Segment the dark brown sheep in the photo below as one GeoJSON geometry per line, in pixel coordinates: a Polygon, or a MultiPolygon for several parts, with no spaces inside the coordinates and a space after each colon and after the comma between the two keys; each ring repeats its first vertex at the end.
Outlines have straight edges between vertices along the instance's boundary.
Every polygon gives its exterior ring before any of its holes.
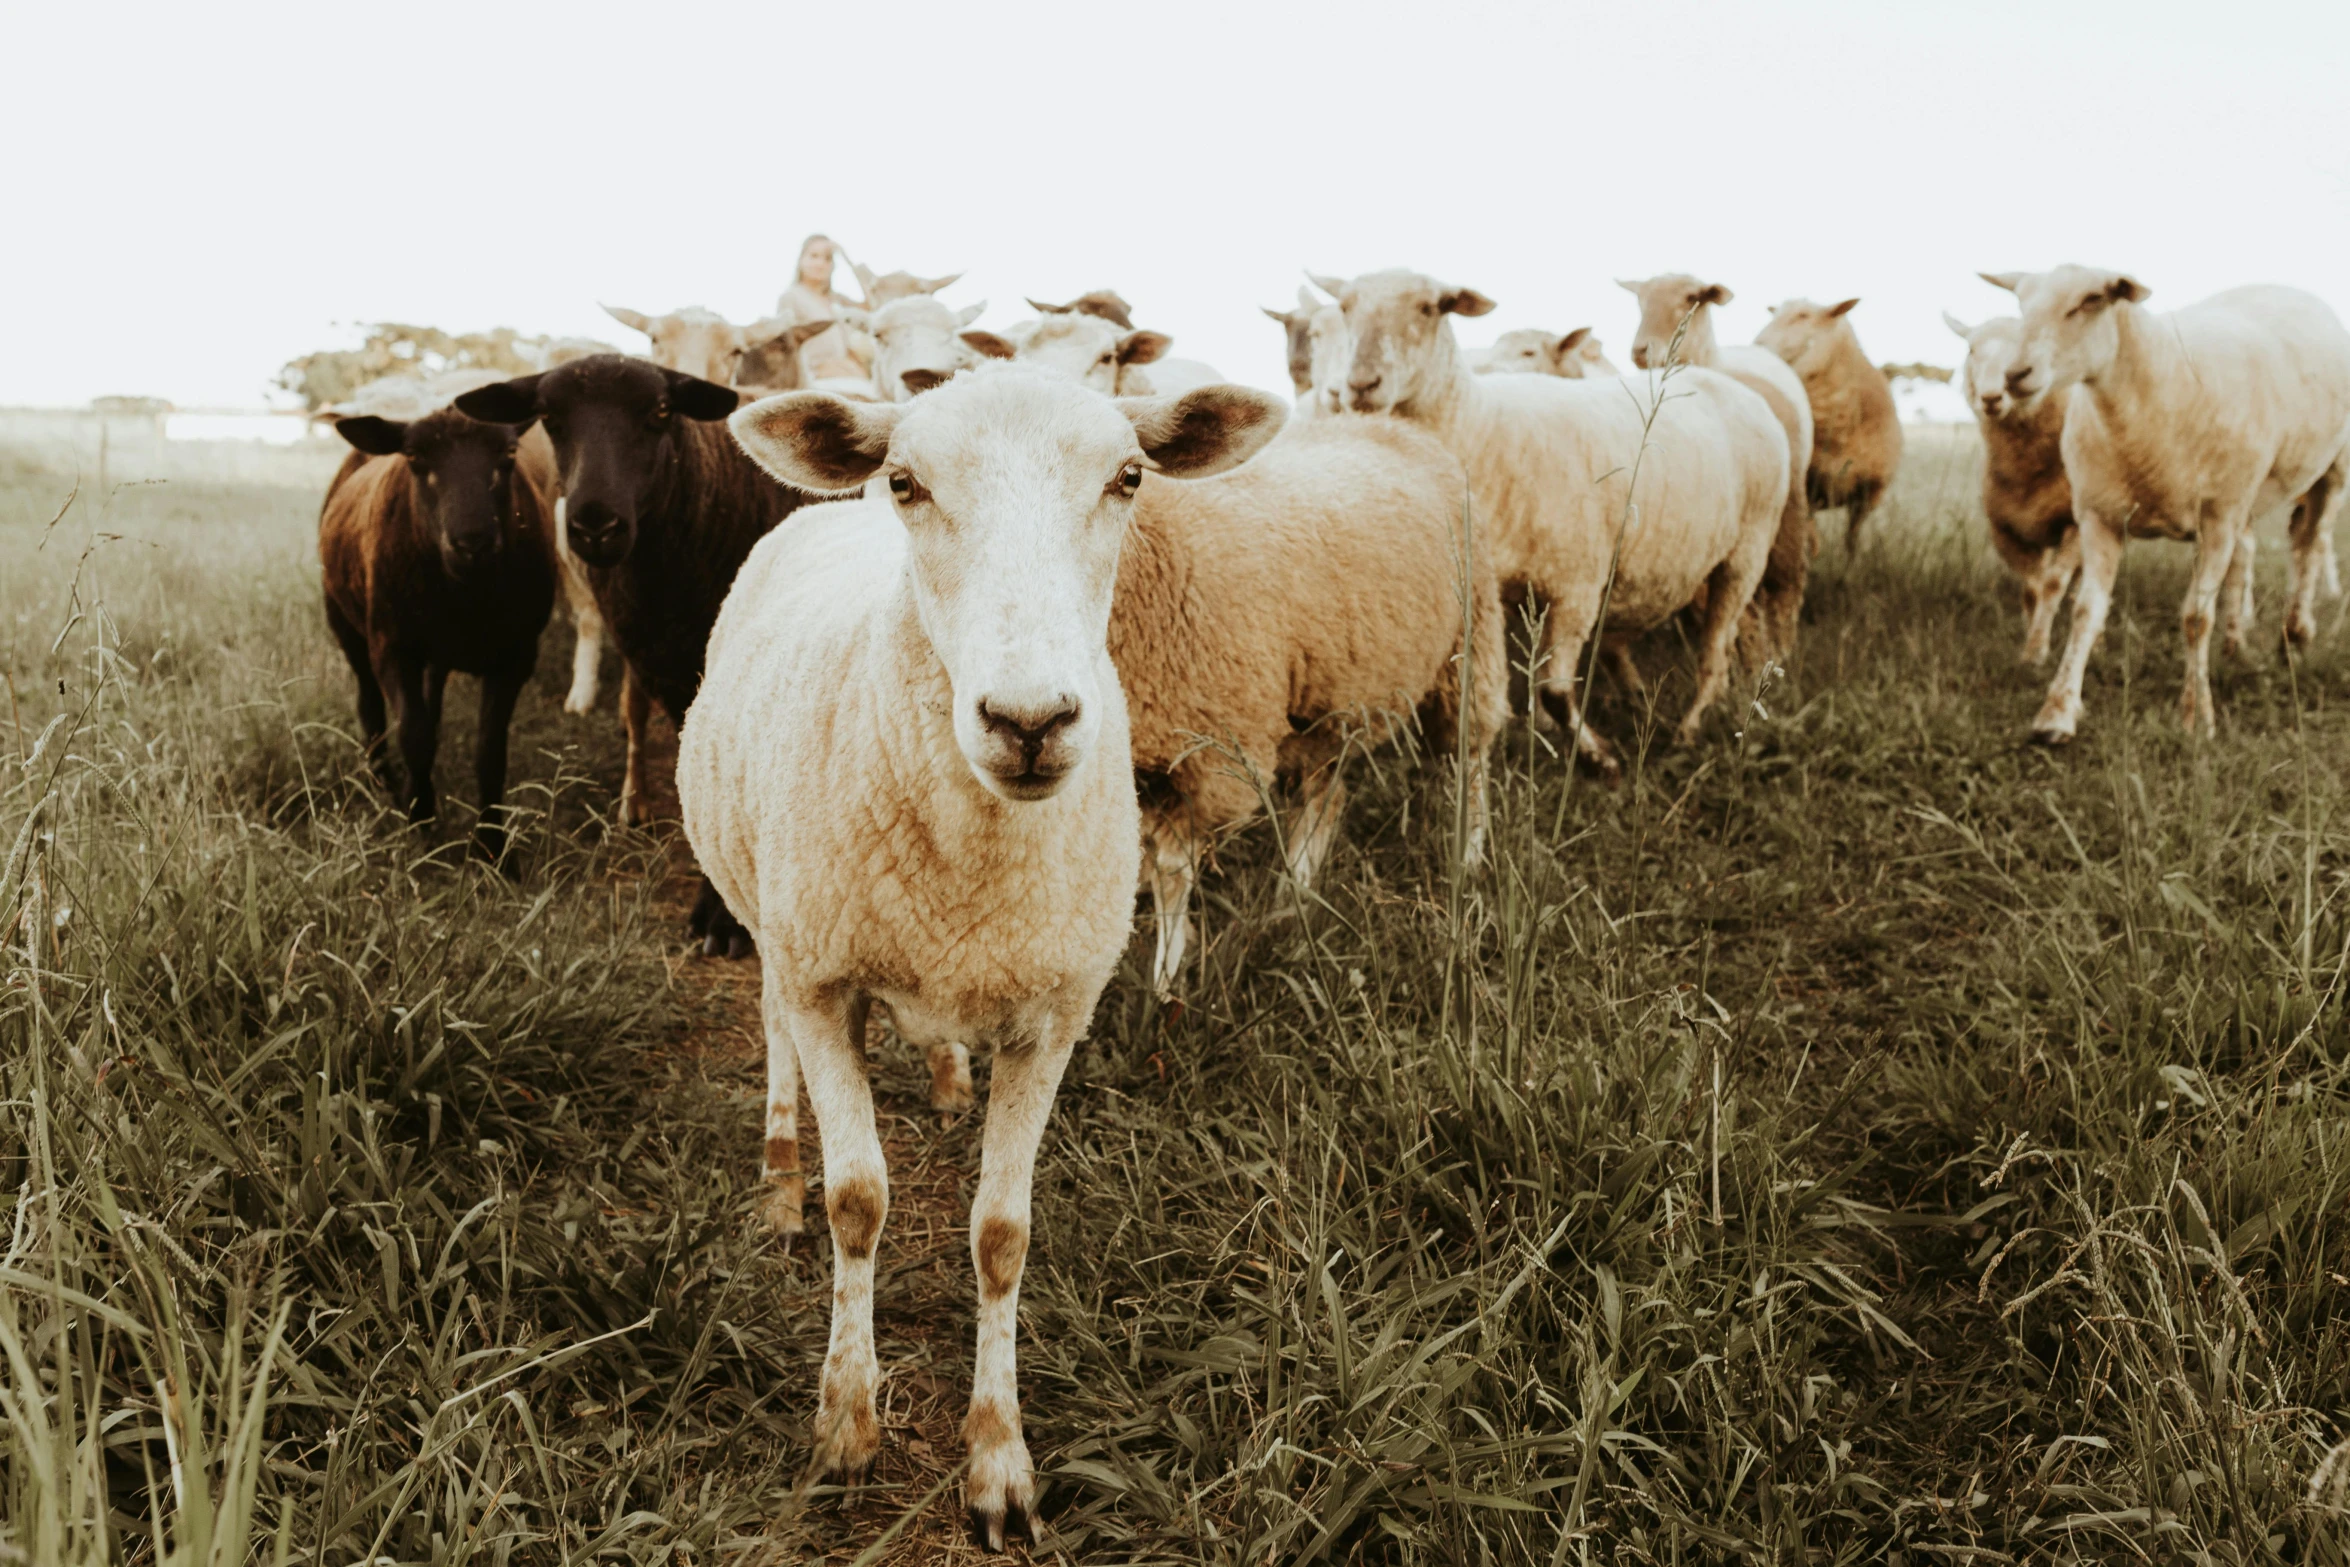
{"type": "MultiPolygon", "coordinates": [[[[635,685],[682,724],[700,686],[707,643],[721,604],[751,546],[808,497],[780,486],[743,454],[722,422],[740,401],[735,390],[638,359],[608,354],[466,392],[456,406],[476,418],[514,423],[542,420],[555,454],[555,493],[561,497],[569,548],[587,568],[590,584],[635,685]]],[[[707,954],[748,955],[752,940],[705,879],[691,923],[707,954]]],[[[641,798],[642,713],[630,713],[628,797],[641,798]]]]}
{"type": "Polygon", "coordinates": [[[415,822],[430,820],[438,807],[433,775],[443,691],[453,670],[477,675],[482,683],[476,765],[481,810],[474,845],[492,860],[504,853],[508,729],[518,695],[535,667],[538,641],[555,601],[556,571],[550,518],[551,454],[544,440],[526,433],[529,420],[484,424],[450,408],[408,422],[365,416],[342,419],[335,428],[355,448],[330,485],[320,516],[319,543],[327,619],[357,678],[359,712],[370,761],[415,822]],[[394,779],[386,747],[387,712],[397,729],[404,779],[394,779]]]}

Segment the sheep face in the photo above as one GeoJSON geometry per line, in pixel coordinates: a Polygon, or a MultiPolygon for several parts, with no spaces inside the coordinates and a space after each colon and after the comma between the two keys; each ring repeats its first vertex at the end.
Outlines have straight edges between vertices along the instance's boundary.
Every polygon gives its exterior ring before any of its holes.
{"type": "Polygon", "coordinates": [[[725,418],[740,401],[734,389],[626,356],[604,355],[582,359],[546,372],[481,387],[456,399],[456,407],[473,418],[512,425],[542,419],[556,456],[557,493],[565,499],[567,541],[582,563],[602,569],[619,565],[637,545],[639,518],[651,511],[675,468],[680,420],[710,421],[725,418]]]}
{"type": "Polygon", "coordinates": [[[403,460],[414,515],[423,520],[438,549],[445,575],[461,583],[496,562],[505,544],[507,520],[513,513],[512,489],[517,446],[527,424],[485,424],[451,410],[440,410],[410,423],[363,415],[337,421],[336,431],[357,450],[375,456],[399,455],[403,460]]]}
{"type": "Polygon", "coordinates": [[[1326,291],[1336,292],[1352,345],[1345,385],[1346,405],[1363,413],[1408,411],[1422,398],[1448,388],[1460,370],[1459,354],[1447,317],[1451,315],[1481,316],[1495,308],[1492,300],[1472,289],[1454,287],[1417,273],[1399,269],[1363,275],[1349,282],[1322,284],[1326,291]]]}
{"type": "Polygon", "coordinates": [[[1986,420],[2000,420],[2016,410],[2018,400],[2007,391],[2007,376],[2022,348],[2022,324],[2015,317],[1998,317],[1971,328],[1949,316],[1944,317],[1954,332],[1968,342],[1967,354],[1961,373],[1962,389],[1971,407],[1986,420]]]}
{"type": "Polygon", "coordinates": [[[973,362],[973,354],[957,335],[976,321],[986,308],[984,301],[956,311],[926,293],[889,303],[870,317],[869,331],[876,344],[874,375],[876,390],[895,402],[909,401],[918,392],[950,377],[973,362]]]}
{"type": "Polygon", "coordinates": [[[1161,359],[1173,342],[1166,334],[1146,330],[1123,332],[1110,322],[1090,313],[1045,314],[1017,343],[1018,359],[1060,373],[1103,395],[1115,395],[1121,390],[1125,372],[1161,359]]]}
{"type": "Polygon", "coordinates": [[[1572,379],[1583,379],[1592,369],[1590,328],[1584,327],[1556,337],[1544,329],[1515,329],[1502,335],[1492,347],[1479,373],[1496,374],[1543,374],[1572,379]]]}
{"type": "Polygon", "coordinates": [[[1635,295],[1640,304],[1641,322],[1629,354],[1636,368],[1663,369],[1671,358],[1690,365],[1704,361],[1701,345],[1710,346],[1712,337],[1708,307],[1730,304],[1734,294],[1723,284],[1710,283],[1687,274],[1667,274],[1637,282],[1619,280],[1619,285],[1635,295]]]}
{"type": "Polygon", "coordinates": [[[2021,317],[2021,348],[2005,377],[2006,388],[2021,409],[2051,392],[2096,377],[2111,365],[2119,349],[2118,305],[2141,303],[2151,292],[2127,273],[2067,264],[2046,273],[1981,274],[1986,280],[2017,294],[2021,317]]]}
{"type": "Polygon", "coordinates": [[[650,338],[650,358],[659,365],[723,385],[733,383],[748,347],[744,331],[712,311],[692,306],[656,317],[620,307],[604,306],[608,314],[650,338]]]}
{"type": "Polygon", "coordinates": [[[1343,311],[1333,304],[1317,308],[1309,323],[1310,369],[1309,388],[1301,395],[1310,400],[1317,415],[1342,413],[1345,405],[1345,390],[1353,355],[1353,344],[1343,311]]]}
{"type": "Polygon", "coordinates": [[[1846,315],[1859,303],[1857,296],[1824,306],[1806,299],[1792,299],[1772,308],[1771,318],[1756,338],[1757,345],[1769,349],[1809,382],[1827,371],[1832,359],[1849,343],[1857,353],[1858,346],[1846,315]]]}
{"type": "Polygon", "coordinates": [[[1040,801],[1056,793],[1096,750],[1104,712],[1117,696],[1106,636],[1123,537],[1147,466],[1174,474],[1210,473],[1247,457],[1280,427],[1279,403],[1239,387],[1208,387],[1173,398],[1113,402],[1047,370],[1007,363],[984,366],[907,405],[859,405],[821,393],[794,393],[756,403],[731,424],[743,449],[785,484],[821,492],[853,489],[880,473],[908,540],[908,581],[915,618],[948,677],[955,741],[978,784],[1006,801],[1040,801]]]}

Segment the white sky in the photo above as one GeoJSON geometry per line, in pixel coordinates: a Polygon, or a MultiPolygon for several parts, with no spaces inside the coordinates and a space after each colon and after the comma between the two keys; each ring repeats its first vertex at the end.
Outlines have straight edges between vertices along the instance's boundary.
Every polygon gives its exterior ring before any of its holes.
{"type": "Polygon", "coordinates": [[[1620,360],[1635,314],[1611,279],[1687,269],[1732,285],[1723,340],[1747,341],[1778,298],[1863,296],[1854,324],[1876,359],[1956,361],[1939,313],[1993,315],[2004,300],[1973,272],[2075,260],[2129,267],[2169,306],[2245,281],[2295,282],[2350,310],[2350,5],[1762,0],[1739,4],[1018,4],[501,5],[10,5],[0,23],[0,145],[8,149],[0,287],[18,322],[0,362],[0,404],[74,404],[100,393],[162,394],[184,405],[259,405],[278,364],[376,318],[596,336],[633,350],[643,341],[600,313],[598,300],[654,311],[699,303],[746,320],[771,310],[804,233],[821,228],[878,270],[967,271],[951,302],[989,301],[991,327],[1026,316],[1020,301],[1115,286],[1187,356],[1285,392],[1279,332],[1256,308],[1293,302],[1300,267],[1341,274],[1406,264],[1485,290],[1502,308],[1461,331],[1474,344],[1515,325],[1594,326],[1620,360]]]}

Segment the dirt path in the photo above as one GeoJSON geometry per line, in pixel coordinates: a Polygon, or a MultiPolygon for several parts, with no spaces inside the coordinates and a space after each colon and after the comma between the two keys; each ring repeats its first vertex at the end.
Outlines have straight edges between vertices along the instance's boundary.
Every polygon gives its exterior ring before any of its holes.
{"type": "MultiPolygon", "coordinates": [[[[878,1561],[897,1564],[1005,1561],[974,1548],[965,1532],[960,1482],[948,1483],[963,1458],[960,1424],[969,1396],[975,1292],[968,1246],[968,1166],[975,1170],[981,1121],[976,1112],[946,1122],[928,1106],[928,1076],[919,1054],[876,1025],[869,1046],[876,1105],[890,1182],[890,1207],[877,1261],[874,1322],[882,1379],[878,1401],[883,1444],[869,1481],[853,1495],[811,1500],[808,1526],[836,1562],[849,1562],[935,1489],[939,1492],[921,1516],[907,1523],[878,1561]]],[[[696,954],[672,960],[672,979],[690,996],[699,1025],[686,1042],[712,1081],[739,1092],[749,1127],[756,1128],[766,1087],[758,960],[712,960],[696,954]]],[[[809,1227],[784,1287],[802,1293],[815,1321],[827,1320],[833,1266],[823,1204],[820,1139],[804,1096],[800,1115],[809,1227]]],[[[655,815],[675,820],[674,733],[657,718],[648,776],[655,815]]],[[[698,885],[681,840],[662,897],[662,918],[682,932],[698,885]]],[[[812,1421],[817,1388],[812,1374],[805,1387],[782,1390],[785,1404],[812,1421]]]]}

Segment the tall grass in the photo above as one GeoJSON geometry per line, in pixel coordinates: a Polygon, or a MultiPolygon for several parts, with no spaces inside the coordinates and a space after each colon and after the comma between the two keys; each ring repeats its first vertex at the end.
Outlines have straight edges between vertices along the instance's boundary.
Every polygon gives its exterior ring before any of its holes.
{"type": "MultiPolygon", "coordinates": [[[[1082,1562],[2343,1562],[2350,1493],[2346,1106],[2350,704],[2338,627],[2294,670],[2261,656],[2221,673],[2222,736],[2200,747],[2174,732],[2181,558],[2133,549],[2079,747],[2053,756],[2021,745],[2039,681],[2010,667],[2021,629],[1973,512],[1972,437],[1925,434],[1860,560],[1830,531],[1791,667],[1686,752],[1662,744],[1687,689],[1685,649],[1650,648],[1654,707],[1599,693],[1594,718],[1627,752],[1624,784],[1602,789],[1514,730],[1500,748],[1488,868],[1464,874],[1448,762],[1366,757],[1344,839],[1314,899],[1286,887],[1272,833],[1240,840],[1204,881],[1199,960],[1181,1010],[1152,999],[1142,945],[1072,1067],[1038,1173],[1023,1392],[1055,1553],[1082,1562]]],[[[604,830],[617,738],[561,718],[553,657],[518,726],[518,795],[536,811],[512,882],[395,823],[365,781],[305,562],[315,491],[145,486],[82,502],[34,549],[72,477],[24,467],[0,499],[0,650],[17,702],[0,772],[0,964],[0,1357],[0,1541],[29,1561],[943,1560],[972,1298],[959,1227],[978,1156],[973,1125],[936,1126],[919,1061],[885,1046],[873,1063],[900,1170],[877,1305],[889,1445],[864,1493],[796,1495],[829,1305],[823,1247],[782,1254],[754,1224],[757,1055],[645,889],[661,842],[604,830]]]]}

